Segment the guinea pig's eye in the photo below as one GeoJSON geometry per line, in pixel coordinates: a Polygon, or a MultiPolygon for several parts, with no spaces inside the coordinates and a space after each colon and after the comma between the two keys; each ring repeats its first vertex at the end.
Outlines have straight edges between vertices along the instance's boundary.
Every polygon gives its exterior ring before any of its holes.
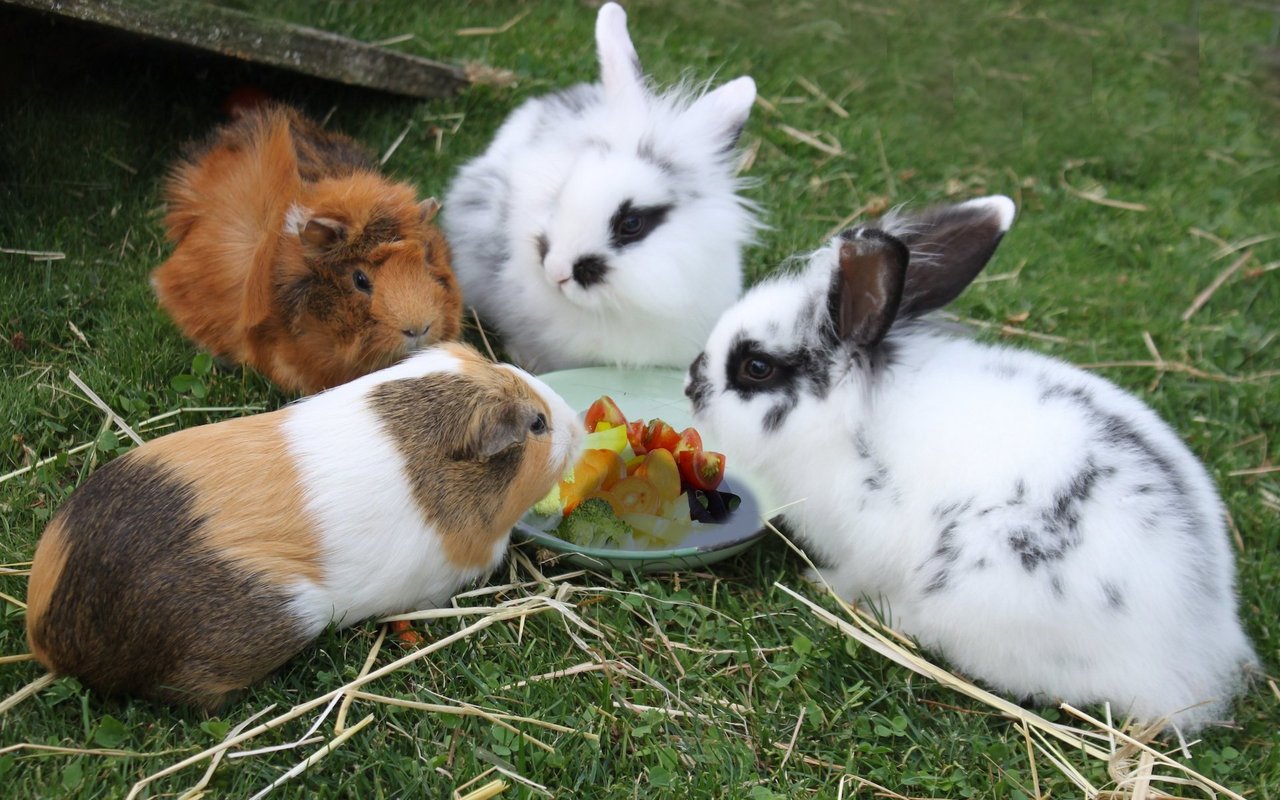
{"type": "Polygon", "coordinates": [[[530,432],[536,435],[540,435],[546,433],[548,429],[548,425],[545,415],[539,412],[530,426],[530,432]]]}
{"type": "Polygon", "coordinates": [[[353,275],[353,281],[355,286],[358,290],[367,294],[372,294],[372,284],[368,276],[362,270],[356,269],[353,275]]]}
{"type": "Polygon", "coordinates": [[[739,374],[740,378],[748,382],[762,383],[769,380],[775,374],[775,365],[771,360],[758,356],[746,358],[740,365],[739,374]]]}

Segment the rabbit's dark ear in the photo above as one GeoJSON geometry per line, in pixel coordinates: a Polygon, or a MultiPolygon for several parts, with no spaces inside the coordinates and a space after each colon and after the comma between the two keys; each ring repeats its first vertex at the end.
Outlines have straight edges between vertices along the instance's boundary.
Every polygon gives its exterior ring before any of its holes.
{"type": "Polygon", "coordinates": [[[878,229],[852,229],[841,235],[838,266],[834,274],[828,300],[831,319],[839,339],[860,348],[874,347],[885,337],[897,315],[902,298],[909,257],[908,248],[895,238],[878,229]]]}
{"type": "Polygon", "coordinates": [[[1013,202],[1006,196],[991,196],[925,212],[919,216],[898,218],[885,226],[887,230],[898,237],[911,250],[900,312],[902,316],[915,316],[944,306],[958,296],[977,276],[988,262],[1004,234],[1012,225],[1016,210],[1013,202]]]}

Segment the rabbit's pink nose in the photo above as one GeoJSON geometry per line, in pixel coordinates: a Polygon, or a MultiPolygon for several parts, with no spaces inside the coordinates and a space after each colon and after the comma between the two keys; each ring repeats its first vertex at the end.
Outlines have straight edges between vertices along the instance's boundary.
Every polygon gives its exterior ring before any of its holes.
{"type": "Polygon", "coordinates": [[[567,261],[556,257],[552,257],[544,260],[544,269],[547,279],[558,286],[562,286],[573,278],[573,271],[572,262],[567,261]]]}

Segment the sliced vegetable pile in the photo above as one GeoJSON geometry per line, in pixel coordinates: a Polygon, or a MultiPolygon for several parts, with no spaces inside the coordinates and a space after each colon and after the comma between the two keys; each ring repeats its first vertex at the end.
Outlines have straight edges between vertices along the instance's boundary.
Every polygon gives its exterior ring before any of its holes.
{"type": "Polygon", "coordinates": [[[736,506],[738,497],[717,491],[724,476],[725,456],[703,449],[700,435],[692,427],[679,432],[660,419],[628,421],[614,400],[606,395],[595,401],[584,415],[587,435],[584,452],[571,471],[533,509],[538,515],[563,517],[553,533],[560,538],[587,547],[607,546],[633,536],[639,547],[660,547],[676,543],[688,533],[693,522],[722,522],[736,506]]]}

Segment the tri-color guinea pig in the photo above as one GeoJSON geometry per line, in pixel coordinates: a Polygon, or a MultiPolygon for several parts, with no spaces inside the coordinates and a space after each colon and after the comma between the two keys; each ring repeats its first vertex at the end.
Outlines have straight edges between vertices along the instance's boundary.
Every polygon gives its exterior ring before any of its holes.
{"type": "Polygon", "coordinates": [[[331,625],[346,626],[372,616],[440,605],[467,583],[487,574],[502,561],[512,524],[554,484],[575,458],[584,437],[573,410],[544,383],[512,366],[490,364],[468,346],[448,344],[420,352],[406,361],[273,412],[196,427],[154,440],[98,469],[62,506],[41,535],[29,583],[27,629],[32,652],[51,673],[75,676],[95,691],[214,708],[228,693],[263,679],[331,625]]]}

